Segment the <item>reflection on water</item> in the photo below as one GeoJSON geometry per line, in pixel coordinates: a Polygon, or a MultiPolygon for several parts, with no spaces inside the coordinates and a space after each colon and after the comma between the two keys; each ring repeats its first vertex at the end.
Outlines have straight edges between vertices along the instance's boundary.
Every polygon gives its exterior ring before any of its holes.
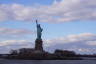
{"type": "Polygon", "coordinates": [[[0,64],[96,64],[96,61],[94,60],[8,60],[0,59],[0,64]]]}

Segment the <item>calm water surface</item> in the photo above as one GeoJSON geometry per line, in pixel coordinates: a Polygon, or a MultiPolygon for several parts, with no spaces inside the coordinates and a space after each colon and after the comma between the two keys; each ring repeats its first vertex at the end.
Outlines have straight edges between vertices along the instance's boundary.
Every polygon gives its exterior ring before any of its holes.
{"type": "Polygon", "coordinates": [[[0,59],[0,64],[96,64],[96,60],[8,60],[0,59]]]}

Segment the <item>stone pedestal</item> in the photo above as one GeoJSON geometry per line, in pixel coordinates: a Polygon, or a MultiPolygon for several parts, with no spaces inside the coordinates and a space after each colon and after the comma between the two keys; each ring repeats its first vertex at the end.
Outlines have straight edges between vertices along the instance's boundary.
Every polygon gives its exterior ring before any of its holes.
{"type": "Polygon", "coordinates": [[[43,43],[42,39],[36,39],[35,42],[35,49],[36,51],[40,51],[43,52],[43,43]]]}

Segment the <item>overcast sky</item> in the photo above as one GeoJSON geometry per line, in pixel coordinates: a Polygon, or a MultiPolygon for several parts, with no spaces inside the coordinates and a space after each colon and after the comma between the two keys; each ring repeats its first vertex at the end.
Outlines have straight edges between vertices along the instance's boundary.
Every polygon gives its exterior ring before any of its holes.
{"type": "Polygon", "coordinates": [[[1,51],[0,53],[7,53],[12,49],[17,49],[27,47],[25,48],[32,47],[33,49],[34,45],[34,42],[36,38],[36,27],[35,20],[38,19],[38,21],[43,29],[43,33],[42,37],[45,50],[48,51],[52,52],[56,49],[69,50],[75,51],[77,53],[87,54],[91,54],[96,53],[96,16],[96,0],[1,0],[0,3],[0,51],[1,51]]]}

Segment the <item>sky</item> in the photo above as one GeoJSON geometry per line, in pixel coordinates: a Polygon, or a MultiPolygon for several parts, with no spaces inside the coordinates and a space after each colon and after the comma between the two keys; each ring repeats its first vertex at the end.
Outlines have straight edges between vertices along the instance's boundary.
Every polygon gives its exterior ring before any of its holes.
{"type": "Polygon", "coordinates": [[[0,53],[9,53],[9,51],[13,49],[26,48],[34,48],[35,41],[36,37],[36,22],[35,24],[36,19],[37,19],[43,29],[42,36],[44,47],[45,50],[50,52],[54,52],[55,49],[69,50],[74,51],[79,54],[96,54],[96,29],[95,31],[96,25],[96,3],[95,5],[96,0],[1,0],[0,3],[0,51],[1,51],[0,53]]]}

